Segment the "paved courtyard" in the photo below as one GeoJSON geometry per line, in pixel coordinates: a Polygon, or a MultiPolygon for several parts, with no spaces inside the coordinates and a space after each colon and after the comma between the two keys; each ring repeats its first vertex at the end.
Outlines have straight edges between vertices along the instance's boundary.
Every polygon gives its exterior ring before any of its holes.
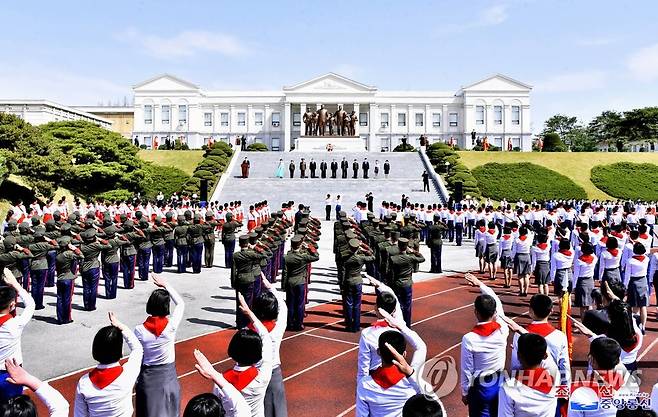
{"type": "MultiPolygon", "coordinates": [[[[151,282],[136,281],[135,289],[131,290],[119,290],[117,298],[113,300],[99,298],[96,312],[82,311],[81,286],[75,288],[73,311],[74,323],[60,326],[54,322],[56,297],[53,289],[47,289],[45,301],[47,309],[36,312],[34,319],[25,330],[22,343],[25,367],[44,379],[53,378],[95,365],[91,355],[91,346],[94,335],[99,328],[108,324],[107,311],[116,312],[120,319],[133,328],[146,318],[145,305],[149,295],[155,287],[151,282]]],[[[216,244],[215,265],[212,269],[203,269],[201,274],[177,274],[174,268],[165,269],[164,275],[175,287],[186,301],[186,308],[183,322],[178,332],[178,341],[234,326],[234,291],[230,288],[229,271],[223,267],[223,246],[216,244]]],[[[322,234],[319,246],[320,260],[314,264],[309,296],[311,306],[330,301],[340,297],[337,287],[332,250],[332,223],[323,221],[322,234]]],[[[447,242],[444,246],[444,274],[476,268],[471,242],[459,248],[447,242]]],[[[420,250],[428,260],[421,267],[421,272],[415,274],[415,280],[420,281],[437,275],[429,273],[429,249],[423,245],[420,250]]],[[[99,294],[105,293],[101,282],[99,294]]]]}

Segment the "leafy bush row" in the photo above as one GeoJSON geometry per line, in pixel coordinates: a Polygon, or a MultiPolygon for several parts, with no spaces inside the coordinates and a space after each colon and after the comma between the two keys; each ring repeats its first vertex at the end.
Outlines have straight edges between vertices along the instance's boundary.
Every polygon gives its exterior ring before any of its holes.
{"type": "Polygon", "coordinates": [[[230,162],[233,152],[230,146],[224,142],[214,142],[211,148],[206,149],[202,160],[197,166],[191,178],[183,185],[183,191],[190,193],[199,193],[200,187],[200,181],[203,179],[208,180],[209,193],[213,189],[218,180],[225,171],[230,162]]]}
{"type": "Polygon", "coordinates": [[[532,163],[488,163],[474,168],[473,172],[483,196],[495,199],[506,199],[510,201],[527,201],[535,199],[539,200],[558,199],[586,199],[587,195],[584,189],[576,184],[569,178],[557,172],[532,163]]]}
{"type": "Polygon", "coordinates": [[[257,151],[262,152],[269,151],[268,146],[262,143],[253,143],[246,147],[247,152],[248,151],[257,151]]]}
{"type": "Polygon", "coordinates": [[[591,181],[596,187],[615,198],[650,201],[658,200],[658,165],[647,163],[618,162],[613,164],[596,166],[591,169],[591,181]]]}
{"type": "Polygon", "coordinates": [[[437,142],[428,146],[426,153],[436,172],[443,176],[449,191],[453,192],[455,183],[462,182],[464,196],[469,195],[473,197],[481,197],[481,192],[476,179],[468,168],[460,161],[460,157],[453,148],[443,143],[437,142]]]}

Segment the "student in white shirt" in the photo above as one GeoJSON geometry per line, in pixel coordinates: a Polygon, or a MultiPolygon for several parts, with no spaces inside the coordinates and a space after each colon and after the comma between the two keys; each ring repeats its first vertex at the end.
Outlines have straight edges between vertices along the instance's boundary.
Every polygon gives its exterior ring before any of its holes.
{"type": "Polygon", "coordinates": [[[176,290],[159,275],[152,274],[153,283],[160,288],[152,292],[146,306],[146,312],[150,315],[144,323],[137,326],[134,332],[144,351],[142,363],[142,369],[136,384],[136,399],[135,403],[137,415],[147,417],[178,417],[180,407],[180,387],[177,376],[175,364],[175,349],[176,333],[183,316],[185,305],[183,300],[176,290]],[[170,299],[176,306],[170,317],[170,299]]]}
{"type": "Polygon", "coordinates": [[[497,409],[498,393],[500,385],[503,381],[502,372],[505,368],[507,340],[510,330],[502,318],[505,314],[500,300],[492,290],[481,282],[473,274],[466,274],[465,278],[471,285],[480,287],[481,294],[474,301],[475,313],[478,323],[472,330],[463,336],[461,347],[461,367],[460,384],[463,403],[468,406],[470,416],[491,415],[497,409]]]}
{"type": "Polygon", "coordinates": [[[539,234],[537,238],[537,245],[532,246],[531,251],[531,268],[534,272],[535,282],[538,286],[540,294],[549,294],[550,266],[550,255],[551,249],[548,243],[548,236],[545,234],[539,234]]]}
{"type": "MultiPolygon", "coordinates": [[[[639,384],[636,378],[630,373],[626,369],[619,361],[621,349],[619,345],[615,340],[605,337],[600,337],[593,340],[590,344],[588,359],[589,363],[590,374],[588,379],[599,384],[601,390],[604,388],[612,394],[613,405],[615,400],[622,397],[627,399],[639,392],[639,384]]],[[[568,417],[616,417],[618,409],[614,405],[606,409],[601,409],[589,411],[572,410],[569,406],[568,417]]]]}
{"type": "Polygon", "coordinates": [[[555,369],[547,369],[542,367],[542,362],[547,356],[547,343],[541,335],[532,333],[525,333],[518,338],[518,357],[522,368],[515,375],[504,383],[499,390],[498,407],[498,417],[552,417],[556,415],[557,401],[555,393],[555,388],[557,381],[555,374],[555,369]]]}
{"type": "MultiPolygon", "coordinates": [[[[287,408],[287,403],[281,368],[280,348],[286,328],[288,310],[283,293],[276,290],[270,282],[266,279],[265,275],[261,273],[263,290],[259,296],[253,301],[253,311],[255,315],[262,323],[268,331],[272,341],[272,356],[273,360],[272,369],[272,376],[267,388],[264,401],[265,417],[285,417],[288,415],[287,408]]],[[[254,324],[250,323],[248,327],[252,330],[256,330],[254,324]]]]}
{"type": "Polygon", "coordinates": [[[379,310],[385,311],[397,319],[402,319],[402,313],[397,298],[394,293],[389,287],[373,278],[369,277],[370,281],[378,291],[376,299],[376,308],[377,320],[368,327],[362,330],[359,342],[357,377],[357,383],[371,371],[381,366],[381,358],[377,350],[379,341],[379,336],[384,332],[391,329],[388,323],[379,312],[379,310]]]}
{"type": "Polygon", "coordinates": [[[649,265],[649,257],[645,255],[646,249],[642,243],[636,242],[633,246],[633,256],[627,259],[625,265],[623,282],[627,289],[627,302],[633,308],[636,313],[639,312],[641,321],[640,328],[644,331],[647,319],[647,307],[649,304],[649,295],[647,277],[649,265]]]}
{"type": "Polygon", "coordinates": [[[30,295],[17,281],[14,275],[8,269],[4,269],[4,279],[6,286],[0,287],[0,403],[22,394],[22,386],[12,384],[6,381],[8,373],[4,366],[5,360],[15,360],[18,365],[22,365],[23,363],[21,344],[22,333],[26,325],[30,322],[35,310],[35,305],[34,301],[30,295]],[[16,299],[17,295],[24,302],[24,311],[19,315],[13,316],[12,314],[16,309],[16,299]]]}
{"type": "Polygon", "coordinates": [[[519,295],[524,297],[528,294],[530,283],[530,275],[532,271],[532,265],[530,253],[533,240],[532,236],[527,227],[521,226],[519,230],[519,235],[516,239],[512,247],[512,256],[514,260],[514,271],[517,275],[519,283],[519,295]]]}
{"type": "Polygon", "coordinates": [[[506,226],[503,230],[502,236],[500,237],[498,246],[499,248],[499,256],[501,268],[503,270],[504,280],[504,288],[511,288],[513,264],[512,249],[515,240],[513,236],[511,228],[506,226]]]}
{"type": "Polygon", "coordinates": [[[199,373],[205,378],[214,382],[214,393],[208,393],[200,394],[192,398],[186,406],[183,417],[214,417],[218,416],[233,417],[251,417],[251,410],[248,404],[240,392],[231,384],[225,379],[223,375],[214,369],[212,365],[204,355],[200,351],[195,349],[194,354],[197,363],[195,367],[199,373]]]}
{"type": "Polygon", "coordinates": [[[592,293],[594,289],[594,272],[596,268],[597,258],[594,254],[594,248],[588,241],[581,244],[579,252],[580,256],[574,260],[574,267],[572,281],[575,295],[574,306],[580,307],[580,317],[583,317],[585,311],[590,310],[594,304],[592,293]]]}
{"type": "MultiPolygon", "coordinates": [[[[255,315],[246,302],[242,294],[238,294],[238,299],[241,311],[252,321],[255,330],[244,328],[237,331],[232,338],[228,347],[228,354],[235,362],[234,368],[224,372],[223,376],[242,394],[249,405],[252,417],[264,417],[264,400],[267,388],[272,376],[273,357],[272,340],[268,331],[263,324],[255,315]]],[[[214,393],[219,396],[216,388],[214,393]]]]}
{"type": "MultiPolygon", "coordinates": [[[[32,390],[48,410],[49,417],[68,417],[69,413],[69,405],[65,398],[56,390],[47,383],[40,380],[21,367],[15,359],[7,359],[4,364],[9,374],[8,382],[20,387],[25,386],[32,390]]],[[[31,398],[25,395],[21,395],[4,402],[0,406],[0,415],[10,417],[16,416],[25,417],[37,417],[36,407],[31,398]]]]}
{"type": "Polygon", "coordinates": [[[95,369],[81,377],[78,383],[75,396],[74,411],[74,417],[131,417],[133,412],[132,394],[135,383],[141,368],[143,353],[143,348],[134,334],[128,327],[117,319],[111,311],[109,315],[111,325],[100,329],[95,336],[92,347],[92,356],[99,363],[95,369]],[[123,340],[125,340],[131,351],[127,362],[123,365],[119,364],[122,354],[123,340]]]}
{"type": "Polygon", "coordinates": [[[427,347],[418,334],[407,327],[404,321],[394,318],[382,309],[380,313],[394,330],[387,330],[379,336],[378,345],[378,352],[382,360],[382,365],[360,380],[357,385],[356,410],[356,417],[395,417],[400,415],[405,402],[414,395],[421,392],[423,383],[420,373],[426,358],[427,347]],[[407,363],[405,357],[408,343],[414,350],[411,363],[407,363]]]}

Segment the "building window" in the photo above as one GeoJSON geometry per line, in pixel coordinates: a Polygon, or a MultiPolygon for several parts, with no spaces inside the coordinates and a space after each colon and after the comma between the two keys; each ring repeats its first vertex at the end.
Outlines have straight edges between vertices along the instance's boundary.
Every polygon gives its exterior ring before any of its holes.
{"type": "Polygon", "coordinates": [[[145,105],[144,108],[144,123],[147,124],[152,124],[153,118],[153,106],[151,105],[145,105]]]}
{"type": "Polygon", "coordinates": [[[150,136],[144,136],[143,139],[143,143],[141,143],[147,147],[147,148],[151,148],[152,144],[152,137],[150,136]]]}
{"type": "Polygon", "coordinates": [[[178,116],[179,124],[183,125],[187,123],[187,106],[185,105],[179,105],[178,108],[178,116]]]}
{"type": "Polygon", "coordinates": [[[204,126],[212,126],[212,113],[208,112],[204,113],[204,126]]]}
{"type": "Polygon", "coordinates": [[[514,125],[519,125],[520,123],[520,107],[518,106],[512,106],[511,109],[511,114],[512,118],[511,119],[511,123],[514,125]]]}
{"type": "Polygon", "coordinates": [[[262,126],[263,124],[263,113],[261,112],[256,112],[254,116],[255,116],[255,125],[258,126],[262,126]]]}
{"type": "Polygon", "coordinates": [[[389,125],[389,114],[387,113],[381,113],[381,127],[383,128],[387,128],[389,125]]]}
{"type": "Polygon", "coordinates": [[[161,110],[162,114],[161,113],[162,124],[166,124],[166,125],[170,124],[170,111],[171,113],[170,106],[168,105],[163,105],[161,110]]]}
{"type": "Polygon", "coordinates": [[[272,126],[275,127],[279,127],[280,125],[280,112],[273,112],[272,115],[272,126]]]}
{"type": "Polygon", "coordinates": [[[485,107],[483,106],[476,106],[476,125],[482,125],[484,124],[485,116],[485,107]]]}
{"type": "Polygon", "coordinates": [[[301,124],[301,114],[299,113],[294,113],[293,116],[293,126],[300,126],[301,124]]]}
{"type": "Polygon", "coordinates": [[[449,126],[454,127],[458,126],[458,113],[449,113],[449,126]]]}
{"type": "Polygon", "coordinates": [[[263,142],[262,138],[257,137],[254,139],[254,143],[263,143],[263,142]]]}
{"type": "Polygon", "coordinates": [[[502,124],[502,106],[494,106],[494,124],[498,125],[502,124]]]}
{"type": "Polygon", "coordinates": [[[398,113],[398,125],[399,127],[403,127],[406,126],[406,113],[398,113]]]}
{"type": "Polygon", "coordinates": [[[274,151],[279,151],[280,149],[280,138],[272,138],[271,141],[271,150],[274,151]]]}
{"type": "Polygon", "coordinates": [[[494,137],[493,145],[502,149],[503,147],[503,138],[501,137],[494,137]]]}
{"type": "Polygon", "coordinates": [[[225,127],[229,126],[229,113],[223,112],[224,113],[220,113],[220,125],[225,127]]]}
{"type": "Polygon", "coordinates": [[[441,114],[439,113],[433,113],[432,116],[432,126],[436,128],[441,126],[441,114]]]}
{"type": "Polygon", "coordinates": [[[238,123],[237,121],[238,126],[245,126],[246,124],[246,113],[242,112],[238,112],[237,117],[238,123]]]}
{"type": "Polygon", "coordinates": [[[362,126],[368,126],[368,113],[364,112],[360,113],[359,114],[359,125],[362,126]]]}
{"type": "Polygon", "coordinates": [[[416,113],[415,116],[415,125],[416,127],[420,127],[424,126],[424,115],[421,113],[416,113]]]}

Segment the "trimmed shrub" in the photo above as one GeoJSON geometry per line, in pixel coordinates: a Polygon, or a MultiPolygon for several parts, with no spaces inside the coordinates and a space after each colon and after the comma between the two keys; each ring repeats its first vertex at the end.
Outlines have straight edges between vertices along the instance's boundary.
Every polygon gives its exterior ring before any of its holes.
{"type": "Polygon", "coordinates": [[[393,149],[393,152],[414,152],[416,149],[411,145],[407,143],[402,143],[398,145],[393,149]]]}
{"type": "Polygon", "coordinates": [[[211,148],[207,148],[202,161],[198,164],[192,177],[186,181],[183,187],[183,191],[190,194],[199,192],[200,186],[200,180],[204,179],[208,180],[209,186],[209,191],[211,191],[228,165],[233,154],[232,148],[224,142],[214,142],[211,148]]]}
{"type": "Polygon", "coordinates": [[[253,143],[248,146],[247,145],[246,151],[258,151],[260,152],[269,151],[268,147],[265,144],[261,143],[253,143]]]}
{"type": "Polygon", "coordinates": [[[510,201],[516,201],[520,199],[527,201],[535,199],[539,200],[556,199],[586,199],[587,195],[584,189],[576,184],[567,177],[554,171],[535,164],[527,163],[510,163],[506,164],[494,163],[488,163],[473,169],[473,174],[476,179],[483,196],[498,199],[506,199],[510,201]]]}
{"type": "Polygon", "coordinates": [[[658,200],[658,165],[647,163],[618,162],[613,164],[596,166],[591,169],[591,181],[598,188],[613,197],[623,199],[651,201],[658,200]]]}
{"type": "Polygon", "coordinates": [[[190,178],[188,174],[178,168],[173,167],[156,165],[151,163],[146,163],[146,170],[148,173],[149,180],[147,184],[144,188],[145,193],[148,198],[155,198],[160,191],[167,197],[171,195],[175,192],[180,192],[183,188],[185,184],[190,178]]]}
{"type": "Polygon", "coordinates": [[[543,145],[542,152],[564,152],[568,149],[561,139],[558,133],[552,132],[544,135],[543,141],[543,145]]]}
{"type": "Polygon", "coordinates": [[[117,189],[101,193],[95,197],[108,201],[126,201],[132,199],[133,193],[128,190],[122,189],[117,189]]]}

